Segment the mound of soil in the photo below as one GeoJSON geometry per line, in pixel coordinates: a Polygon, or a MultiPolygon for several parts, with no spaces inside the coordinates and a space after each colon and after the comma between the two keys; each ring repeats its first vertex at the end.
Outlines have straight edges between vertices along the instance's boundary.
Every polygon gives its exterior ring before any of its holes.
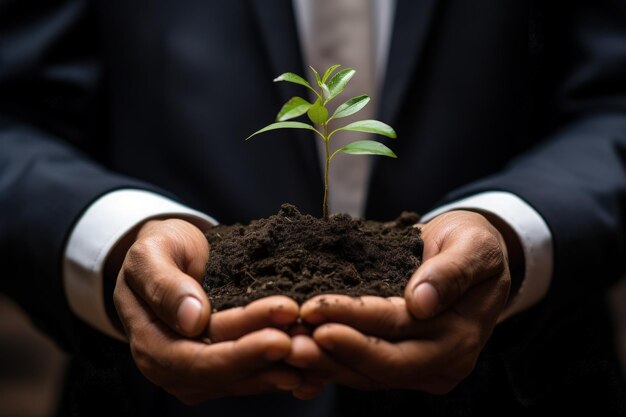
{"type": "Polygon", "coordinates": [[[332,216],[327,220],[301,214],[293,205],[284,204],[276,215],[244,225],[217,226],[209,230],[206,235],[211,247],[210,258],[203,281],[203,286],[216,310],[245,305],[254,300],[271,295],[282,294],[290,297],[300,303],[318,294],[327,294],[402,296],[406,283],[421,261],[423,246],[419,229],[412,226],[420,220],[416,213],[404,212],[394,221],[384,223],[352,218],[348,215],[341,214],[332,216]]]}

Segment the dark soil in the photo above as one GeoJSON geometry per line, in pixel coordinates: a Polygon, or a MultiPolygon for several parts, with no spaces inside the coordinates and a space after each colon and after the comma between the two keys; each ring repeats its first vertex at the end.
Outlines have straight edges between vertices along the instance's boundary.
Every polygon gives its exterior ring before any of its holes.
{"type": "Polygon", "coordinates": [[[210,259],[203,282],[203,286],[216,310],[245,305],[254,300],[271,295],[282,294],[290,297],[300,303],[318,294],[374,295],[383,296],[402,296],[406,283],[421,261],[423,246],[419,229],[412,227],[419,219],[418,214],[405,212],[395,221],[384,223],[351,218],[347,215],[335,215],[325,220],[302,214],[292,205],[284,204],[277,214],[268,218],[254,221],[247,225],[216,226],[207,232],[207,238],[211,246],[210,259]]]}

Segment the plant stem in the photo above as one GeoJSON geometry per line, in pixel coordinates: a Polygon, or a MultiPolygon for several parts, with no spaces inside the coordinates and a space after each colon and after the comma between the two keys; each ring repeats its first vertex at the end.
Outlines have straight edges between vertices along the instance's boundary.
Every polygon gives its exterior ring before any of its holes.
{"type": "Polygon", "coordinates": [[[324,142],[325,146],[325,161],[324,184],[323,211],[323,216],[324,220],[328,220],[328,201],[329,179],[329,166],[330,162],[329,149],[329,142],[327,132],[327,125],[325,122],[323,125],[324,142]]]}

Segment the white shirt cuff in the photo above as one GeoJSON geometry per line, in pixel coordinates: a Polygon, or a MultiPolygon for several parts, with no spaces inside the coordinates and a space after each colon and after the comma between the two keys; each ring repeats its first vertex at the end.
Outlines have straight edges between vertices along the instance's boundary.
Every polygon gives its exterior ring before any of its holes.
{"type": "Polygon", "coordinates": [[[548,291],[552,277],[553,267],[553,255],[552,236],[546,223],[536,210],[514,194],[507,192],[484,192],[440,207],[424,215],[421,221],[426,222],[447,211],[463,209],[483,211],[497,216],[508,224],[516,233],[520,240],[525,259],[525,274],[519,290],[497,320],[500,322],[527,309],[541,300],[548,291]]]}
{"type": "Polygon", "coordinates": [[[125,336],[117,330],[108,317],[105,308],[103,289],[103,270],[108,255],[117,242],[131,229],[142,222],[152,218],[165,216],[185,219],[203,230],[218,223],[208,216],[157,194],[142,190],[124,189],[107,193],[91,204],[81,217],[72,231],[65,249],[63,264],[63,277],[65,293],[71,310],[81,319],[106,334],[121,340],[126,340],[125,336]]]}

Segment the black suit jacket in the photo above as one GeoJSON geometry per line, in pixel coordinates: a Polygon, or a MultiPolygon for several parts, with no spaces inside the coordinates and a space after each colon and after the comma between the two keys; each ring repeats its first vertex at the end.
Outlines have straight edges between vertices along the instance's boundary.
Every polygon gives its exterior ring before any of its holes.
{"type": "MultiPolygon", "coordinates": [[[[177,1],[4,0],[0,5],[0,287],[18,301],[41,327],[77,359],[73,380],[79,382],[65,406],[86,415],[99,414],[105,404],[155,415],[165,410],[152,387],[138,381],[126,348],[109,341],[71,315],[63,295],[61,273],[62,248],[73,225],[90,203],[110,190],[132,187],[166,193],[227,223],[270,215],[286,200],[307,212],[320,215],[321,176],[312,136],[296,131],[277,131],[270,137],[244,143],[243,138],[273,119],[282,101],[303,91],[295,86],[274,84],[269,80],[283,71],[304,72],[291,4],[289,0],[177,1]]],[[[391,145],[400,157],[397,161],[375,160],[367,208],[368,218],[389,219],[402,210],[423,212],[441,202],[488,190],[510,190],[534,207],[548,223],[554,240],[554,278],[548,295],[538,306],[498,327],[471,377],[448,396],[437,398],[415,393],[391,392],[365,396],[351,391],[340,392],[343,414],[377,415],[379,408],[410,405],[419,413],[472,414],[489,410],[585,409],[623,410],[623,387],[610,358],[609,326],[603,315],[602,294],[624,269],[626,225],[626,2],[615,0],[555,2],[508,0],[398,0],[386,79],[379,101],[380,119],[395,126],[400,138],[391,145]]]]}

